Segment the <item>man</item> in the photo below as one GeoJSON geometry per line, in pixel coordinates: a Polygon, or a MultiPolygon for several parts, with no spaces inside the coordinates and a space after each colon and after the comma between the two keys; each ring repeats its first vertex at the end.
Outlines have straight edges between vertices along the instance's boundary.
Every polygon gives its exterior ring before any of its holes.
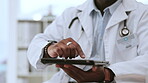
{"type": "Polygon", "coordinates": [[[147,33],[148,35],[148,7],[144,5],[133,0],[87,0],[85,3],[75,8],[70,8],[68,9],[50,25],[46,29],[44,33],[36,36],[31,43],[28,50],[28,57],[31,64],[36,68],[45,68],[47,65],[42,64],[40,61],[40,57],[49,58],[63,57],[67,59],[72,58],[77,59],[81,59],[85,58],[86,59],[105,60],[110,62],[110,66],[107,68],[96,66],[93,67],[87,66],[61,65],[57,64],[56,66],[62,69],[62,70],[52,77],[47,83],[72,83],[73,81],[82,82],[90,82],[88,83],[97,82],[104,82],[108,83],[116,81],[118,83],[127,83],[125,82],[135,83],[139,82],[140,83],[145,81],[140,79],[141,77],[146,75],[145,73],[148,69],[148,51],[147,53],[148,46],[147,42],[148,38],[147,33]],[[139,76],[138,78],[137,80],[137,76],[139,76]]]}

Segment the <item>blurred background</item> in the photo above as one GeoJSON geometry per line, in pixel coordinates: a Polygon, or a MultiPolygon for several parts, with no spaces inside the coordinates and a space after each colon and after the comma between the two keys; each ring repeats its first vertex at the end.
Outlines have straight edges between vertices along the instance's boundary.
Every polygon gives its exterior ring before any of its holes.
{"type": "MultiPolygon", "coordinates": [[[[46,27],[48,25],[58,16],[67,8],[72,6],[76,6],[82,3],[87,0],[0,0],[0,11],[1,9],[0,18],[0,50],[1,54],[0,55],[0,83],[40,83],[49,79],[52,75],[58,71],[58,69],[54,67],[54,65],[47,68],[43,70],[35,70],[28,62],[26,55],[27,48],[30,42],[34,35],[38,34],[36,33],[41,33],[46,27]]],[[[145,4],[148,4],[148,0],[136,0],[145,4]]]]}

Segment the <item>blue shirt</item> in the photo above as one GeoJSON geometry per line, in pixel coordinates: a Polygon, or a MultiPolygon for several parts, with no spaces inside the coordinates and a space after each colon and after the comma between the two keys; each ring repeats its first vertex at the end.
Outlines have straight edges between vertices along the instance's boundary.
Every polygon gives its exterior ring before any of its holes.
{"type": "MultiPolygon", "coordinates": [[[[95,5],[94,0],[90,0],[91,3],[89,4],[91,5],[89,10],[88,8],[88,11],[90,14],[93,20],[92,20],[94,24],[93,25],[93,34],[94,32],[93,37],[93,43],[94,41],[93,46],[93,48],[91,56],[89,59],[99,61],[105,61],[105,51],[103,41],[103,37],[105,29],[108,23],[108,22],[116,9],[122,2],[122,0],[117,0],[115,3],[108,7],[104,9],[104,14],[102,17],[101,11],[97,9],[97,7],[95,5]]],[[[84,70],[88,70],[92,67],[89,66],[86,66],[85,65],[84,70]]]]}
{"type": "MultiPolygon", "coordinates": [[[[103,61],[101,60],[105,61],[105,54],[103,41],[103,37],[105,29],[108,23],[108,22],[116,9],[121,3],[122,0],[117,0],[117,2],[116,2],[112,5],[108,7],[105,9],[104,10],[104,14],[102,17],[101,11],[97,9],[97,7],[95,5],[94,0],[90,0],[90,9],[89,7],[88,11],[90,14],[93,20],[92,19],[93,23],[93,34],[94,32],[93,36],[93,40],[94,40],[92,53],[90,58],[89,59],[95,60],[99,60],[103,61]]],[[[88,70],[93,67],[90,66],[86,66],[85,65],[84,70],[88,70]]],[[[75,80],[71,78],[70,81],[74,81],[75,80]]],[[[95,83],[94,81],[93,83],[95,83]]]]}
{"type": "Polygon", "coordinates": [[[105,29],[108,23],[108,22],[116,9],[121,3],[122,0],[117,0],[117,2],[116,2],[112,5],[108,7],[103,10],[104,13],[102,17],[102,15],[100,10],[98,10],[94,3],[94,0],[90,0],[92,1],[91,7],[89,11],[90,11],[90,15],[92,16],[93,22],[94,23],[93,26],[93,34],[94,32],[93,37],[94,42],[93,44],[93,48],[92,52],[91,59],[95,60],[99,60],[103,61],[101,60],[105,61],[105,54],[103,41],[103,37],[105,29]]]}

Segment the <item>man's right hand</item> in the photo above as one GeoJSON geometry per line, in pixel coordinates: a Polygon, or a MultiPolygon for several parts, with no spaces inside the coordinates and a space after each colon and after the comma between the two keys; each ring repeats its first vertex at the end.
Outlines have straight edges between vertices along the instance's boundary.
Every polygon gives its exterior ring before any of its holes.
{"type": "Polygon", "coordinates": [[[59,57],[57,56],[62,57],[66,58],[64,59],[71,58],[69,59],[74,58],[76,57],[79,56],[82,58],[85,58],[85,56],[79,44],[71,38],[67,38],[67,39],[62,40],[59,42],[52,45],[48,47],[48,52],[49,56],[54,58],[55,57],[59,57]]]}

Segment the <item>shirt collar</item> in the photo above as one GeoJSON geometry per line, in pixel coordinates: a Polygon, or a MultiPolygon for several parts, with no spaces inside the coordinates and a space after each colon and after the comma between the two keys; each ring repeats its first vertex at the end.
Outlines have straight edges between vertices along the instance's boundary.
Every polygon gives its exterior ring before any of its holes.
{"type": "Polygon", "coordinates": [[[108,7],[110,11],[111,15],[113,14],[116,9],[122,2],[122,0],[117,0],[114,4],[108,7]]]}
{"type": "MultiPolygon", "coordinates": [[[[118,6],[121,4],[122,0],[117,0],[115,3],[108,7],[104,9],[104,12],[109,9],[110,14],[112,15],[118,6]]],[[[97,11],[96,12],[100,11],[100,9],[99,11],[95,5],[94,0],[90,0],[91,5],[90,3],[88,11],[90,15],[93,11],[97,11]]]]}

